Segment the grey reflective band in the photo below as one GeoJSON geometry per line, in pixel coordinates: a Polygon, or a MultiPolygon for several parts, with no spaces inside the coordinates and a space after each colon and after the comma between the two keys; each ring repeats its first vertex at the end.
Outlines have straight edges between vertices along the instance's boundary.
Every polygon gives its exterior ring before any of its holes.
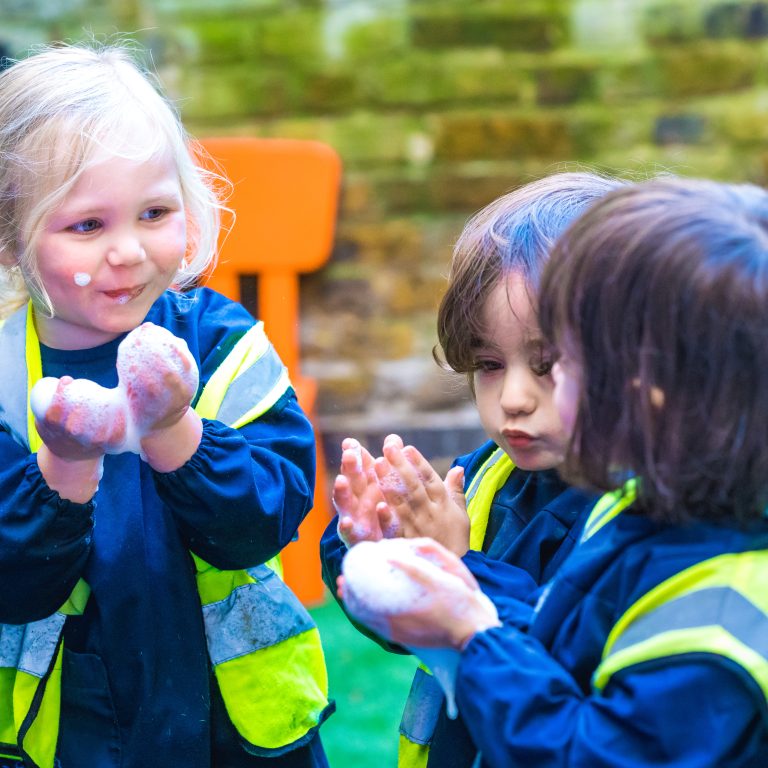
{"type": "Polygon", "coordinates": [[[764,658],[768,659],[768,617],[748,599],[732,588],[722,586],[702,589],[671,600],[635,620],[617,639],[607,658],[616,653],[665,632],[709,626],[720,626],[744,645],[750,648],[764,658]]]}
{"type": "Polygon", "coordinates": [[[0,624],[0,668],[14,668],[39,678],[43,677],[47,672],[55,654],[58,642],[66,617],[65,615],[57,612],[51,616],[38,621],[23,625],[0,624]]]}
{"type": "Polygon", "coordinates": [[[260,404],[262,413],[274,404],[285,390],[273,393],[271,399],[269,396],[283,375],[285,368],[273,347],[269,345],[263,355],[230,383],[216,415],[216,419],[230,425],[235,423],[252,407],[260,404]],[[244,412],[244,404],[248,404],[244,412]]]}
{"type": "Polygon", "coordinates": [[[477,473],[473,478],[465,494],[466,504],[468,506],[478,491],[485,475],[495,464],[505,456],[505,452],[501,448],[497,448],[480,468],[477,473]]]}
{"type": "Polygon", "coordinates": [[[27,389],[26,344],[26,319],[28,310],[26,304],[10,316],[0,328],[0,384],[0,424],[24,447],[29,448],[29,441],[27,433],[27,389]]]}
{"type": "Polygon", "coordinates": [[[405,706],[399,729],[400,733],[411,742],[422,745],[430,745],[432,740],[438,719],[445,699],[442,688],[435,678],[420,667],[416,671],[405,706]]]}
{"type": "Polygon", "coordinates": [[[246,570],[257,581],[237,587],[225,599],[202,606],[203,616],[211,662],[216,665],[273,645],[316,627],[312,618],[296,597],[271,569],[264,565],[246,570]]]}

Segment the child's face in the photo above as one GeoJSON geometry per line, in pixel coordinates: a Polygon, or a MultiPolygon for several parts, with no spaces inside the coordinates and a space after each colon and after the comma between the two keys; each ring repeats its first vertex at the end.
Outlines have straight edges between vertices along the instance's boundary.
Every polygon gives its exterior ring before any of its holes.
{"type": "Polygon", "coordinates": [[[542,338],[527,284],[521,275],[513,272],[493,289],[482,310],[485,335],[475,352],[474,390],[481,422],[489,437],[503,449],[518,467],[533,471],[553,468],[562,462],[568,438],[558,415],[553,398],[553,381],[550,373],[552,357],[550,348],[542,338]]]}
{"type": "Polygon", "coordinates": [[[185,254],[186,244],[186,223],[183,199],[175,165],[170,152],[147,162],[107,156],[85,171],[46,222],[37,242],[36,256],[40,277],[54,307],[54,318],[47,318],[40,312],[35,313],[37,331],[43,344],[62,349],[82,349],[105,343],[138,326],[144,319],[152,303],[169,287],[185,254]]]}
{"type": "Polygon", "coordinates": [[[562,354],[553,366],[552,373],[554,384],[554,402],[561,421],[568,434],[573,434],[578,410],[581,385],[581,372],[574,360],[566,354],[562,354]]]}

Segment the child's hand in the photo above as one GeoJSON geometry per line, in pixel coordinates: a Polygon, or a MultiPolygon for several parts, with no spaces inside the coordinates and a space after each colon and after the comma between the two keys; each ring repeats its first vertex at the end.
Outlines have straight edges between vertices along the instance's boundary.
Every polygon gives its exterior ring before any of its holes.
{"type": "Polygon", "coordinates": [[[150,432],[167,428],[181,420],[189,408],[198,386],[198,373],[197,366],[184,340],[178,338],[165,329],[150,323],[144,323],[132,332],[120,346],[117,365],[120,382],[125,391],[133,422],[137,430],[142,436],[150,432]]]}
{"type": "Polygon", "coordinates": [[[384,501],[373,467],[374,463],[372,455],[355,438],[346,438],[342,443],[342,453],[340,471],[334,482],[333,493],[333,504],[339,516],[337,533],[348,548],[362,541],[376,541],[393,535],[393,531],[382,528],[377,511],[378,505],[384,501]]]}
{"type": "Polygon", "coordinates": [[[496,609],[479,587],[475,579],[458,557],[437,542],[426,539],[415,550],[427,563],[418,558],[405,560],[390,558],[390,564],[403,572],[425,592],[424,597],[410,602],[407,609],[388,616],[388,635],[391,641],[407,647],[435,648],[448,647],[461,651],[475,634],[491,627],[500,626],[496,609]],[[430,564],[438,565],[437,569],[430,564]]]}
{"type": "Polygon", "coordinates": [[[119,448],[126,438],[126,414],[122,400],[114,390],[107,389],[91,381],[64,376],[59,379],[47,378],[40,381],[31,393],[31,404],[38,433],[50,452],[59,458],[71,462],[98,458],[119,448]]]}
{"type": "Polygon", "coordinates": [[[384,456],[375,461],[375,470],[385,503],[378,511],[385,521],[388,513],[396,515],[402,535],[408,538],[429,537],[441,543],[460,557],[469,550],[469,538],[470,526],[463,489],[463,467],[452,467],[444,482],[422,454],[412,446],[404,447],[398,436],[390,436],[385,439],[383,450],[384,456]]]}

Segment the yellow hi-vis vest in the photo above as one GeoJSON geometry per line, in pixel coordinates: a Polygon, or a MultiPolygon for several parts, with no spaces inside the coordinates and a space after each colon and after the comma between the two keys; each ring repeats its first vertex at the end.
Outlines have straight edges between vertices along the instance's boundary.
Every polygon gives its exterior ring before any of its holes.
{"type": "MultiPolygon", "coordinates": [[[[327,673],[318,631],[308,612],[278,576],[279,560],[244,570],[222,571],[194,556],[209,655],[229,717],[254,754],[276,754],[307,742],[329,712],[327,673]]],[[[53,768],[60,714],[63,627],[67,615],[83,613],[91,590],[81,579],[64,606],[52,616],[26,625],[0,625],[0,757],[20,761],[32,768],[53,768]]],[[[240,338],[205,386],[195,409],[204,418],[216,418],[236,428],[255,420],[275,404],[291,385],[286,372],[259,323],[240,338]]],[[[11,315],[0,330],[0,358],[10,368],[25,360],[27,377],[14,375],[14,381],[0,391],[0,423],[20,442],[35,452],[41,444],[29,406],[29,391],[42,374],[40,351],[29,306],[11,315]]]]}
{"type": "MultiPolygon", "coordinates": [[[[417,670],[406,702],[399,730],[398,768],[423,768],[427,765],[429,749],[444,699],[442,689],[427,668],[422,663],[417,670]]],[[[478,551],[482,549],[493,499],[508,479],[515,465],[501,448],[497,448],[481,466],[473,477],[465,493],[470,524],[470,549],[478,551]]]]}
{"type": "MultiPolygon", "coordinates": [[[[694,653],[713,654],[732,661],[753,678],[768,702],[768,550],[759,550],[723,554],[701,561],[668,578],[646,593],[626,610],[613,627],[606,641],[600,662],[592,677],[592,690],[601,695],[613,676],[623,670],[648,661],[694,653]]],[[[603,496],[590,514],[582,540],[588,539],[623,512],[636,498],[636,483],[631,479],[621,490],[603,496]]]]}

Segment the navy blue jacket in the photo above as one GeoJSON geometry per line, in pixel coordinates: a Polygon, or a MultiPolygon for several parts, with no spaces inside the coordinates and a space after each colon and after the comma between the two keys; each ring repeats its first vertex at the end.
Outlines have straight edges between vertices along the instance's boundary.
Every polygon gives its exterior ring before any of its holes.
{"type": "MultiPolygon", "coordinates": [[[[61,499],[44,481],[33,455],[16,443],[7,432],[0,432],[0,623],[25,623],[50,615],[62,605],[80,576],[92,589],[84,616],[68,618],[64,632],[63,700],[59,752],[63,768],[102,768],[118,764],[126,768],[153,765],[211,767],[211,681],[200,604],[190,550],[221,570],[257,566],[276,554],[290,541],[311,505],[315,467],[313,430],[290,391],[260,419],[237,430],[205,419],[200,447],[184,466],[167,474],[156,473],[133,453],[105,457],[103,478],[92,502],[80,505],[61,499]]],[[[185,339],[199,366],[201,390],[235,341],[255,323],[241,306],[205,288],[185,297],[167,291],[152,307],[146,319],[185,339]]],[[[108,388],[117,385],[116,352],[122,337],[97,348],[69,351],[42,348],[43,375],[89,378],[108,388]]],[[[283,764],[249,758],[231,765],[283,764]]]]}
{"type": "MultiPolygon", "coordinates": [[[[591,680],[612,627],[629,606],[662,581],[692,565],[720,554],[768,548],[768,522],[749,532],[725,525],[700,522],[664,528],[627,510],[575,549],[545,591],[538,607],[521,606],[521,613],[530,612],[528,632],[510,624],[475,635],[463,652],[457,678],[457,703],[474,741],[482,751],[484,767],[536,766],[542,768],[637,768],[659,764],[672,768],[763,768],[768,765],[768,712],[764,695],[751,677],[739,665],[715,653],[692,653],[640,663],[614,674],[600,695],[591,689],[591,680]]],[[[503,590],[503,573],[511,574],[510,591],[516,591],[519,576],[512,567],[488,571],[488,565],[476,558],[467,561],[486,591],[503,590]]]]}
{"type": "MultiPolygon", "coordinates": [[[[530,613],[527,604],[520,605],[520,601],[527,599],[535,601],[537,589],[553,576],[574,547],[596,498],[592,495],[563,483],[554,470],[534,472],[514,468],[506,484],[498,491],[491,506],[483,553],[469,552],[464,558],[486,566],[485,581],[493,583],[495,570],[500,562],[517,566],[504,576],[502,588],[491,590],[501,617],[507,621],[515,621],[519,614],[524,622],[530,613]],[[515,579],[514,591],[510,586],[515,579]]],[[[470,768],[476,751],[460,715],[456,720],[448,719],[443,707],[430,750],[429,766],[441,768],[470,768]]],[[[335,580],[341,571],[341,562],[347,549],[336,533],[337,518],[333,518],[320,541],[323,579],[336,596],[335,580]]],[[[454,464],[465,467],[465,491],[478,469],[498,446],[489,440],[470,454],[457,458],[454,464]]],[[[357,628],[389,649],[397,650],[357,623],[357,628]]]]}

